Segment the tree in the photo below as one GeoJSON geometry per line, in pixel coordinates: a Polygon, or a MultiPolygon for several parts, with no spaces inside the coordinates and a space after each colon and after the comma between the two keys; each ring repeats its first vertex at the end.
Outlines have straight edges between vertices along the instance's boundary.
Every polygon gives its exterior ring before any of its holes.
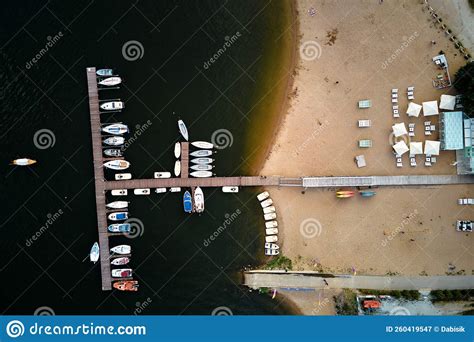
{"type": "Polygon", "coordinates": [[[454,86],[458,92],[462,95],[462,104],[464,108],[464,112],[471,117],[474,117],[474,62],[471,61],[459,69],[455,75],[455,81],[454,86]]]}

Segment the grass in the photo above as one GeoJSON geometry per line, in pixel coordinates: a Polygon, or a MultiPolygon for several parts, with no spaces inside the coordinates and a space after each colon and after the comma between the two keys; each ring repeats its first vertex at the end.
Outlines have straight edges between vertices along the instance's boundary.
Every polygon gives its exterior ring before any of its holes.
{"type": "Polygon", "coordinates": [[[347,289],[343,289],[343,290],[338,296],[334,296],[334,300],[336,308],[336,313],[339,315],[358,315],[357,303],[356,298],[356,293],[351,290],[347,289]]]}
{"type": "Polygon", "coordinates": [[[378,290],[362,289],[358,291],[363,294],[370,295],[388,295],[398,299],[414,300],[418,300],[420,295],[418,291],[414,290],[404,290],[400,291],[396,290],[378,290]]]}
{"type": "Polygon", "coordinates": [[[470,290],[435,290],[431,292],[431,297],[433,302],[446,301],[457,301],[470,300],[474,295],[474,291],[470,290]]]}
{"type": "Polygon", "coordinates": [[[264,269],[271,270],[292,270],[292,260],[284,256],[281,255],[269,261],[264,267],[264,269]]]}

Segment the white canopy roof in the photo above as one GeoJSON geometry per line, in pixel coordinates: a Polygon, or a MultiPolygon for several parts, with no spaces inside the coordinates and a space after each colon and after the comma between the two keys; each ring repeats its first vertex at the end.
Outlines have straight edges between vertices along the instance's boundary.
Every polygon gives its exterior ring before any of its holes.
{"type": "Polygon", "coordinates": [[[425,145],[424,154],[429,155],[439,155],[440,147],[440,141],[425,140],[425,145]]]}
{"type": "Polygon", "coordinates": [[[444,109],[450,110],[454,110],[455,105],[456,101],[456,97],[451,95],[447,95],[443,94],[444,95],[441,95],[439,108],[444,109]]]}
{"type": "Polygon", "coordinates": [[[409,149],[405,142],[402,140],[398,142],[396,143],[398,144],[393,145],[393,148],[395,152],[399,155],[403,155],[405,153],[409,151],[409,149]]]}
{"type": "Polygon", "coordinates": [[[398,123],[392,126],[393,134],[397,137],[404,135],[408,133],[406,128],[405,123],[398,123]]]}
{"type": "Polygon", "coordinates": [[[423,154],[423,149],[422,142],[410,142],[410,155],[414,155],[423,154]]]}
{"type": "Polygon", "coordinates": [[[437,101],[436,100],[434,101],[430,101],[424,102],[422,103],[423,109],[423,115],[426,116],[430,116],[437,115],[439,114],[437,101]]]}
{"type": "Polygon", "coordinates": [[[414,117],[418,117],[421,111],[422,107],[422,106],[413,102],[410,102],[408,108],[406,112],[408,115],[409,116],[414,117]]]}

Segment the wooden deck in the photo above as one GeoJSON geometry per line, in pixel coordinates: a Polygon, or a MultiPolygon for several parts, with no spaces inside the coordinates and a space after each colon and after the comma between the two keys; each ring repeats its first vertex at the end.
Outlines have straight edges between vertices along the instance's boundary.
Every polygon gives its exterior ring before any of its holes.
{"type": "Polygon", "coordinates": [[[187,142],[181,142],[181,178],[188,178],[189,176],[189,143],[187,142]]]}

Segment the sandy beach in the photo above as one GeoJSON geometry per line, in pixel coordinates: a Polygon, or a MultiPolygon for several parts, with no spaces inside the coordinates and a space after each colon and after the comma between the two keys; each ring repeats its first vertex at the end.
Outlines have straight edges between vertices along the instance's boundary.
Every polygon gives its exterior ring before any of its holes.
{"type": "MultiPolygon", "coordinates": [[[[406,92],[408,86],[415,86],[415,102],[438,100],[441,94],[455,94],[453,89],[436,90],[431,83],[438,73],[431,59],[441,50],[447,55],[452,78],[457,69],[466,63],[464,59],[430,18],[419,1],[310,1],[302,0],[297,2],[299,21],[299,61],[288,110],[262,171],[263,175],[299,176],[441,174],[456,174],[454,152],[443,151],[433,167],[424,167],[422,157],[418,157],[418,167],[410,167],[407,153],[403,157],[403,167],[397,169],[392,151],[391,125],[398,122],[416,123],[415,135],[410,141],[438,140],[438,116],[428,117],[437,128],[432,136],[426,137],[423,132],[425,117],[409,118],[405,113],[408,103],[406,92]],[[392,88],[399,88],[400,119],[392,118],[390,94],[392,88]],[[358,169],[353,157],[364,153],[368,167],[358,169]],[[374,147],[361,150],[357,145],[358,139],[371,139],[374,147]],[[371,99],[372,107],[368,109],[357,109],[357,102],[362,99],[371,99]],[[364,129],[357,128],[357,119],[371,119],[372,127],[364,129]],[[312,7],[315,14],[309,15],[312,7]]],[[[474,219],[474,209],[458,205],[457,199],[465,196],[474,197],[474,188],[466,186],[449,186],[443,187],[379,188],[375,197],[366,199],[359,197],[342,200],[335,197],[334,190],[308,190],[304,192],[298,188],[268,189],[277,207],[280,237],[283,254],[293,260],[294,269],[308,269],[342,273],[408,275],[463,274],[474,274],[474,235],[456,232],[454,225],[457,219],[474,219]]]]}

